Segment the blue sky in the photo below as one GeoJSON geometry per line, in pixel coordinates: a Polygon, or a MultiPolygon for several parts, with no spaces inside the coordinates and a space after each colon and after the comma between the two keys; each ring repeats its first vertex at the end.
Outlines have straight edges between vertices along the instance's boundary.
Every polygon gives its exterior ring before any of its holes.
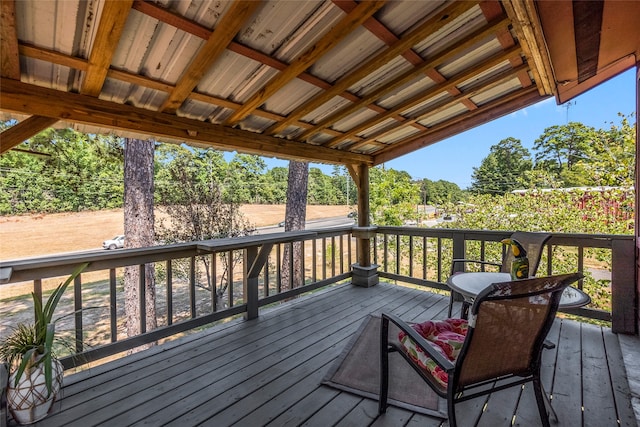
{"type": "MultiPolygon", "coordinates": [[[[557,105],[554,97],[442,141],[435,144],[386,163],[384,167],[407,171],[414,179],[427,178],[434,181],[442,179],[456,183],[463,189],[470,186],[473,171],[489,153],[491,146],[508,137],[519,139],[524,147],[531,150],[535,141],[547,127],[566,124],[567,120],[580,122],[597,129],[610,127],[611,122],[619,126],[620,120],[618,113],[628,115],[635,111],[635,70],[632,69],[624,73],[572,100],[567,111],[566,104],[557,105]]],[[[280,166],[287,166],[288,162],[275,159],[266,159],[269,167],[280,166]]],[[[311,164],[311,166],[320,167],[324,173],[331,174],[332,166],[311,164]]]]}

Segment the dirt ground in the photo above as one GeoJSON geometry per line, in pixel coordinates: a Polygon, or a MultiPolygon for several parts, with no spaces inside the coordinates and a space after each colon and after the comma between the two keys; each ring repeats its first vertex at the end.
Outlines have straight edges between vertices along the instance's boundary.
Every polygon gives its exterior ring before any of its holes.
{"type": "MultiPolygon", "coordinates": [[[[65,213],[43,215],[32,215],[0,217],[0,261],[51,254],[100,248],[104,240],[123,233],[123,209],[65,213]]],[[[256,227],[274,225],[285,219],[285,205],[243,205],[241,209],[246,218],[256,227]]],[[[318,219],[346,215],[351,210],[346,206],[307,206],[307,219],[318,219]]]]}

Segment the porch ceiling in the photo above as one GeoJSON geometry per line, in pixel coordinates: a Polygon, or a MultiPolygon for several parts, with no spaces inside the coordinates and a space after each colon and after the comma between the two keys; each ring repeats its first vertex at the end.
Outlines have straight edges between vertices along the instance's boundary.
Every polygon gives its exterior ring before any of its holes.
{"type": "Polygon", "coordinates": [[[4,119],[15,117],[22,121],[0,135],[0,154],[47,127],[71,126],[84,132],[115,133],[128,137],[157,139],[286,158],[304,159],[318,162],[374,165],[387,161],[552,96],[561,103],[635,65],[640,49],[640,2],[615,0],[594,1],[387,1],[279,1],[159,0],[81,1],[2,0],[0,108],[4,119]]]}

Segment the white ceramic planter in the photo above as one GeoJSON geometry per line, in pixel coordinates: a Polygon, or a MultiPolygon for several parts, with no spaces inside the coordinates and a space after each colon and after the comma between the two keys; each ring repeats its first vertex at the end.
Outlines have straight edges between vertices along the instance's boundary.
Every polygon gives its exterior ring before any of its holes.
{"type": "Polygon", "coordinates": [[[25,371],[16,385],[15,382],[15,371],[10,376],[7,391],[7,399],[8,407],[15,421],[21,424],[29,424],[34,423],[46,417],[62,385],[63,369],[59,361],[54,359],[52,365],[53,370],[52,389],[51,394],[48,393],[45,381],[44,366],[41,364],[27,372],[25,371]]]}

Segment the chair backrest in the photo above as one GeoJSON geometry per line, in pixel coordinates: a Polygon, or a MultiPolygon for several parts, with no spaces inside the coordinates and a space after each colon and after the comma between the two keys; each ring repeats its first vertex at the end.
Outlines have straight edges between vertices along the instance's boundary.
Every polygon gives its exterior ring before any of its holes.
{"type": "Polygon", "coordinates": [[[461,391],[463,387],[507,375],[529,376],[538,368],[545,338],[554,320],[562,293],[566,287],[583,276],[578,273],[528,279],[494,284],[480,293],[472,306],[467,337],[456,362],[456,369],[452,379],[454,390],[461,391]]]}
{"type": "MultiPolygon", "coordinates": [[[[540,262],[543,247],[548,240],[552,237],[551,234],[535,232],[514,232],[510,238],[519,242],[527,252],[527,257],[529,261],[529,277],[535,276],[540,262]]],[[[510,272],[512,262],[514,258],[510,245],[503,259],[501,270],[503,272],[510,272]]]]}

